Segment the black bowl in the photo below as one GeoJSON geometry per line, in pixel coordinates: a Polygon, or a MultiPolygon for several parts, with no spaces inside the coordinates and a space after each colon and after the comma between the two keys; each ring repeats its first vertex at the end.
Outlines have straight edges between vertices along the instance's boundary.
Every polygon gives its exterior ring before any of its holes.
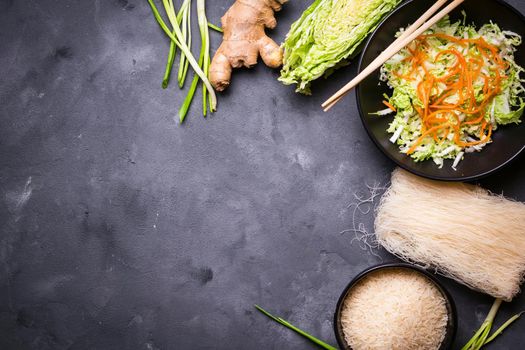
{"type": "Polygon", "coordinates": [[[344,301],[353,287],[366,276],[379,270],[390,269],[396,269],[403,268],[420,273],[431,281],[436,286],[443,296],[445,300],[448,313],[448,320],[445,337],[439,349],[440,350],[447,350],[451,348],[456,333],[457,325],[457,317],[455,304],[451,296],[448,292],[434,276],[425,270],[413,265],[405,263],[386,263],[384,264],[376,265],[358,274],[347,286],[342,293],[338,301],[334,317],[334,330],[336,338],[340,348],[344,350],[353,350],[346,341],[344,337],[341,321],[341,314],[344,301]]]}
{"type": "MultiPolygon", "coordinates": [[[[504,166],[517,157],[525,148],[525,121],[518,125],[501,126],[493,134],[493,142],[485,147],[482,151],[466,154],[464,158],[459,164],[456,171],[451,168],[452,160],[446,161],[441,169],[431,160],[416,162],[406,154],[400,153],[398,146],[389,141],[390,135],[385,131],[392,119],[391,115],[381,117],[368,114],[385,108],[382,102],[384,93],[391,93],[390,89],[383,83],[379,84],[379,70],[369,76],[356,88],[358,107],[362,121],[368,133],[380,150],[401,167],[415,174],[432,179],[452,181],[467,181],[477,179],[488,175],[504,166]]],[[[405,3],[388,16],[377,28],[366,44],[359,62],[359,71],[370,64],[394,39],[394,35],[401,27],[405,27],[418,18],[433,4],[436,0],[413,0],[405,3]]],[[[525,40],[525,17],[512,7],[501,0],[467,0],[449,15],[455,20],[463,18],[461,11],[465,10],[467,17],[467,23],[474,23],[479,26],[492,21],[505,30],[510,30],[520,34],[525,40]]],[[[518,64],[525,67],[525,41],[515,54],[515,59],[518,64]]]]}

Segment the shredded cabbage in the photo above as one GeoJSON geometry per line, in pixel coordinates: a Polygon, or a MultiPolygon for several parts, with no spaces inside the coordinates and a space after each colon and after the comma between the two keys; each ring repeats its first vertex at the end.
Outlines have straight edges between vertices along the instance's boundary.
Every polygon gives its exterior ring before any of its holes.
{"type": "Polygon", "coordinates": [[[445,159],[453,159],[454,170],[465,153],[480,151],[491,141],[490,135],[499,125],[516,124],[521,122],[521,117],[525,109],[525,101],[523,97],[525,79],[519,75],[525,70],[514,61],[514,53],[521,42],[521,38],[518,34],[500,29],[498,25],[493,23],[486,24],[478,29],[473,25],[465,25],[465,20],[451,23],[449,18],[445,17],[416,40],[390,59],[382,66],[380,79],[393,89],[391,96],[386,96],[388,103],[394,107],[396,113],[386,132],[392,133],[391,141],[399,146],[401,152],[409,154],[415,161],[432,160],[441,168],[445,159]],[[469,92],[461,87],[456,91],[448,88],[455,83],[463,83],[461,74],[452,75],[453,67],[461,64],[461,59],[450,51],[455,51],[460,53],[469,69],[479,69],[478,75],[474,75],[468,88],[475,99],[469,106],[480,106],[478,114],[473,114],[474,108],[465,113],[464,95],[469,92]],[[426,135],[422,133],[429,128],[428,122],[420,113],[426,110],[425,117],[433,111],[437,111],[434,117],[440,122],[449,125],[426,135]],[[493,57],[500,56],[496,60],[501,63],[499,67],[480,49],[473,44],[479,37],[482,46],[486,42],[497,49],[493,57]],[[422,100],[421,85],[427,83],[431,79],[427,104],[422,100]],[[416,60],[414,52],[418,50],[424,50],[426,60],[413,64],[416,60]],[[485,80],[492,80],[499,82],[499,86],[492,87],[485,84],[485,80]],[[454,112],[439,113],[437,105],[450,109],[454,112]],[[451,36],[459,40],[453,40],[446,36],[451,36]],[[475,64],[476,60],[483,63],[475,64]]]}

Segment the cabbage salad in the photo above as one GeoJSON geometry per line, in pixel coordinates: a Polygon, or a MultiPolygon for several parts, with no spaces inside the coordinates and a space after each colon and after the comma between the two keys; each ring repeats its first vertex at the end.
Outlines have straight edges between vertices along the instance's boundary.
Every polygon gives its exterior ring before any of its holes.
{"type": "Polygon", "coordinates": [[[466,25],[464,20],[453,23],[446,17],[439,22],[386,62],[381,69],[381,80],[394,90],[391,96],[385,95],[384,103],[388,108],[375,113],[381,115],[396,113],[386,132],[392,134],[390,141],[397,144],[401,151],[417,161],[432,159],[439,167],[443,166],[444,159],[453,159],[452,168],[456,167],[466,153],[482,150],[491,140],[492,133],[500,125],[519,123],[525,107],[523,96],[525,79],[519,76],[525,70],[514,62],[514,53],[522,40],[518,34],[501,29],[494,23],[486,24],[478,29],[473,25],[466,25]]]}

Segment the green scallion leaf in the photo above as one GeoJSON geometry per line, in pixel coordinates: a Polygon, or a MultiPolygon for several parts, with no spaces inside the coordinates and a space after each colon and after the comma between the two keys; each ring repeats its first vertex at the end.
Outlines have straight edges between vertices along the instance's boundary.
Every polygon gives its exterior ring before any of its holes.
{"type": "Polygon", "coordinates": [[[502,303],[502,299],[496,299],[493,304],[486,318],[479,329],[476,332],[472,338],[463,346],[461,350],[479,350],[485,345],[492,341],[499,335],[509,326],[520,317],[523,312],[513,316],[497,329],[493,334],[489,336],[492,327],[497,313],[502,303]]]}
{"type": "Polygon", "coordinates": [[[208,27],[218,32],[223,33],[223,32],[222,28],[219,27],[209,22],[207,23],[208,27]]]}
{"type": "Polygon", "coordinates": [[[306,338],[321,347],[328,350],[336,350],[338,349],[326,343],[298,328],[294,326],[287,321],[279,317],[275,317],[265,310],[258,305],[254,305],[256,309],[271,319],[292,330],[306,338]]]}
{"type": "MultiPolygon", "coordinates": [[[[179,25],[174,25],[173,27],[174,35],[167,26],[155,5],[153,0],[147,0],[152,10],[155,18],[159,25],[165,33],[181,50],[186,57],[195,72],[204,83],[205,86],[211,96],[212,101],[211,108],[216,109],[216,95],[207,77],[204,73],[192,54],[191,51],[183,40],[183,37],[179,25]]],[[[176,23],[176,15],[171,10],[167,14],[172,25],[176,23]]],[[[168,0],[163,0],[165,8],[169,8],[168,0]]]]}

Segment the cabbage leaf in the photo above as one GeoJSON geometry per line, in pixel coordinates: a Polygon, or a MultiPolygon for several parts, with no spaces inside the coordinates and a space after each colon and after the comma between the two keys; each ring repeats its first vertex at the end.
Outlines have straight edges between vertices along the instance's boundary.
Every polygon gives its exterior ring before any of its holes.
{"type": "Polygon", "coordinates": [[[361,44],[368,34],[374,30],[385,15],[392,11],[402,0],[316,0],[291,27],[283,45],[284,53],[284,59],[283,66],[279,80],[288,85],[297,84],[297,92],[310,94],[310,82],[322,76],[329,74],[339,67],[346,64],[348,60],[356,55],[361,44]]]}

